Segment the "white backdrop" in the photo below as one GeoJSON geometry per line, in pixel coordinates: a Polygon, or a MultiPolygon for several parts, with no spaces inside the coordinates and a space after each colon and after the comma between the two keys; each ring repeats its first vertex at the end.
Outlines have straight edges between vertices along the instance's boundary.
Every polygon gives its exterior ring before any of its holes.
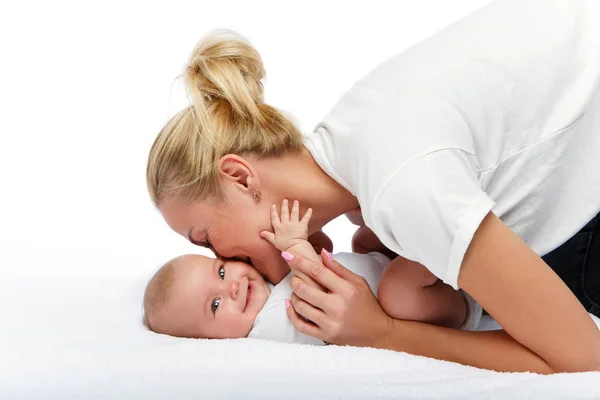
{"type": "MultiPolygon", "coordinates": [[[[318,1],[194,1],[134,2],[5,2],[0,8],[0,152],[0,273],[33,275],[82,273],[150,274],[162,261],[185,252],[204,252],[170,231],[150,202],[145,187],[145,166],[147,154],[157,132],[168,118],[186,104],[181,85],[175,81],[196,41],[206,32],[215,28],[229,28],[244,34],[261,54],[268,74],[265,83],[266,102],[293,113],[301,130],[309,132],[349,86],[380,62],[490,1],[486,0],[433,0],[340,2],[318,1]]],[[[354,228],[344,219],[335,220],[324,229],[334,240],[336,251],[347,251],[354,228]]]]}

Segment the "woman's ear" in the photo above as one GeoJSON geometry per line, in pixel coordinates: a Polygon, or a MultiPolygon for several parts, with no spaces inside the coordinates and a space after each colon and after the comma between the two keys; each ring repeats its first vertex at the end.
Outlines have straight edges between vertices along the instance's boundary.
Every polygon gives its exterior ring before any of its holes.
{"type": "Polygon", "coordinates": [[[260,181],[257,172],[247,160],[235,154],[229,154],[222,157],[219,162],[219,172],[222,179],[226,182],[233,183],[246,190],[252,192],[252,190],[260,191],[260,181]]]}

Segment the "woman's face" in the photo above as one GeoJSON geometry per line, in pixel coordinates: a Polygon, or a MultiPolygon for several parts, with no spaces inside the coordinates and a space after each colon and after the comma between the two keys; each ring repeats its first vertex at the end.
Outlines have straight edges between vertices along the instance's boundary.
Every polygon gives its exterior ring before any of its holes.
{"type": "Polygon", "coordinates": [[[165,199],[161,202],[159,209],[167,224],[176,232],[197,245],[210,248],[219,257],[236,259],[252,264],[256,270],[274,284],[279,283],[289,272],[289,267],[282,258],[279,251],[267,241],[258,235],[263,230],[273,231],[270,221],[270,201],[264,200],[257,201],[253,196],[231,185],[225,186],[232,186],[224,191],[226,200],[217,202],[208,200],[195,202],[188,204],[175,198],[165,199]]]}

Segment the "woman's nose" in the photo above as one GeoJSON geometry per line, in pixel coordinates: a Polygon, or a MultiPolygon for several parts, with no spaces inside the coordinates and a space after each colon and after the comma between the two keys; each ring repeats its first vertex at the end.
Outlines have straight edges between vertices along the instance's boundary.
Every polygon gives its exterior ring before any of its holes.
{"type": "Polygon", "coordinates": [[[220,252],[213,246],[212,245],[211,249],[213,253],[214,253],[217,258],[224,258],[220,252]]]}
{"type": "Polygon", "coordinates": [[[232,299],[235,300],[237,299],[239,291],[239,282],[237,281],[233,282],[229,285],[229,293],[232,299]]]}

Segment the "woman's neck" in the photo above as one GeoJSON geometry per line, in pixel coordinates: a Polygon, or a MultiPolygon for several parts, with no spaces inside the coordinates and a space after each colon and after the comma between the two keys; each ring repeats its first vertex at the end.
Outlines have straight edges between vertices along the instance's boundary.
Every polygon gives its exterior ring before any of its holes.
{"type": "Polygon", "coordinates": [[[322,170],[307,149],[303,147],[299,153],[295,154],[289,153],[280,157],[264,158],[259,161],[257,166],[261,176],[262,196],[278,205],[284,198],[290,201],[299,200],[302,214],[309,207],[313,209],[309,234],[313,233],[335,218],[355,209],[359,206],[357,198],[322,170]]]}

